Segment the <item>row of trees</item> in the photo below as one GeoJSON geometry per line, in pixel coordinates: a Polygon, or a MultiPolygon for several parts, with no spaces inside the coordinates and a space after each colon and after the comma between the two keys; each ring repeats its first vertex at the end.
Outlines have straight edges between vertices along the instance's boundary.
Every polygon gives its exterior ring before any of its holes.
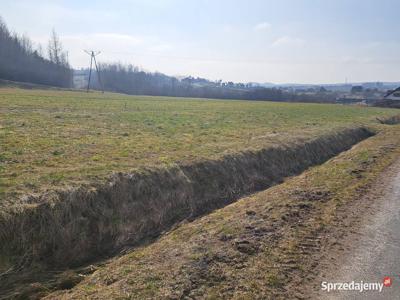
{"type": "Polygon", "coordinates": [[[55,32],[53,31],[48,47],[48,57],[44,56],[41,46],[34,50],[32,41],[27,36],[20,36],[15,33],[11,33],[4,22],[0,18],[0,79],[15,81],[26,82],[62,87],[70,87],[72,83],[72,71],[69,65],[68,60],[67,53],[63,51],[61,43],[55,32]]]}
{"type": "MultiPolygon", "coordinates": [[[[268,88],[257,86],[250,84],[216,81],[212,81],[202,78],[187,77],[181,79],[163,74],[146,72],[132,65],[123,65],[118,62],[113,64],[100,64],[100,76],[105,89],[109,91],[137,95],[171,96],[228,99],[264,100],[283,101],[294,101],[313,102],[330,101],[334,99],[323,99],[320,94],[318,97],[308,94],[303,94],[287,92],[277,88],[268,88]]],[[[93,85],[96,89],[100,87],[95,77],[93,85]]]]}

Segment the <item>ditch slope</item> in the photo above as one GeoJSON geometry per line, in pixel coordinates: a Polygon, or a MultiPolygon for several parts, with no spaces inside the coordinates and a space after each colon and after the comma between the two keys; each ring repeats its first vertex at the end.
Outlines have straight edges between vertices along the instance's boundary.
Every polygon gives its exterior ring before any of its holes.
{"type": "Polygon", "coordinates": [[[134,245],[146,238],[156,236],[173,225],[185,219],[191,219],[231,203],[240,197],[269,187],[282,181],[284,177],[298,174],[313,165],[320,164],[364,139],[373,135],[370,130],[361,127],[345,130],[316,138],[307,142],[286,147],[273,147],[255,152],[248,152],[227,156],[219,160],[205,161],[190,165],[175,166],[168,169],[148,170],[133,174],[116,174],[108,183],[89,189],[83,188],[46,194],[29,201],[39,204],[16,211],[3,212],[0,219],[0,252],[3,257],[9,257],[13,263],[21,259],[20,263],[28,264],[33,261],[59,267],[73,267],[97,258],[109,255],[127,245],[134,245]]]}
{"type": "MultiPolygon", "coordinates": [[[[399,157],[400,141],[398,134],[399,126],[386,126],[376,135],[358,144],[322,165],[310,169],[299,176],[293,177],[281,184],[241,200],[191,222],[185,222],[150,245],[140,247],[100,267],[91,275],[81,275],[86,278],[71,290],[52,293],[47,299],[115,299],[119,298],[142,299],[179,299],[186,298],[205,299],[301,299],[306,297],[304,287],[315,278],[318,263],[325,254],[324,250],[339,242],[349,220],[361,214],[359,209],[369,204],[360,200],[371,189],[378,176],[399,157]]],[[[322,145],[336,146],[349,138],[354,144],[355,137],[350,138],[346,132],[343,139],[331,138],[327,144],[319,140],[322,145]]],[[[306,153],[321,154],[324,146],[317,153],[311,147],[301,153],[303,158],[306,153]]],[[[351,132],[357,136],[362,129],[351,132]]],[[[291,155],[283,162],[287,164],[291,155]]]]}
{"type": "Polygon", "coordinates": [[[176,224],[186,219],[190,220],[231,203],[243,196],[264,189],[281,182],[285,177],[298,174],[313,165],[320,164],[364,139],[372,136],[374,132],[362,127],[344,130],[313,139],[306,142],[289,146],[273,147],[254,152],[248,152],[227,156],[219,160],[199,162],[195,164],[176,166],[165,169],[152,169],[133,174],[117,174],[108,182],[90,189],[82,188],[65,191],[57,191],[28,200],[34,204],[19,210],[3,211],[0,218],[0,248],[2,271],[0,277],[2,282],[1,293],[8,293],[21,284],[21,280],[28,284],[31,280],[30,271],[35,269],[60,270],[77,267],[116,254],[124,248],[140,245],[143,241],[156,237],[176,224]]]}

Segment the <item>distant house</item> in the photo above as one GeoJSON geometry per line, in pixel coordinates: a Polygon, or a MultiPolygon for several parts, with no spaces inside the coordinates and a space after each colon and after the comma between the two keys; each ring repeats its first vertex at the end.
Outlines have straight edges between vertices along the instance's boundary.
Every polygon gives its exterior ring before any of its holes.
{"type": "Polygon", "coordinates": [[[396,100],[400,101],[400,87],[396,89],[388,92],[384,97],[384,100],[396,100]]]}
{"type": "Polygon", "coordinates": [[[362,93],[364,89],[363,90],[363,86],[353,86],[351,89],[351,93],[354,94],[358,93],[362,93]]]}

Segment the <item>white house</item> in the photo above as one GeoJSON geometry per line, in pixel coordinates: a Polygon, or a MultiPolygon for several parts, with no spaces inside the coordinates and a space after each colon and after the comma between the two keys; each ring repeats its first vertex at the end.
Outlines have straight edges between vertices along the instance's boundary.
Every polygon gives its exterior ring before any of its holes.
{"type": "Polygon", "coordinates": [[[399,100],[400,102],[400,87],[392,91],[390,91],[384,96],[384,100],[399,100]]]}

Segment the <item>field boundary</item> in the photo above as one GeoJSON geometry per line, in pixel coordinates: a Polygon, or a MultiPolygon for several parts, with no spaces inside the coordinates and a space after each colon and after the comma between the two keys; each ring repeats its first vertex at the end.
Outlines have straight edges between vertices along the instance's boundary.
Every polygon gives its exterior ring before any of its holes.
{"type": "Polygon", "coordinates": [[[91,189],[83,188],[67,191],[60,191],[40,196],[36,201],[40,204],[17,211],[10,211],[1,215],[0,222],[0,254],[26,265],[34,261],[57,267],[73,267],[92,260],[112,254],[126,246],[136,245],[147,238],[156,236],[182,220],[194,218],[231,203],[247,194],[262,190],[281,182],[286,177],[298,174],[311,166],[320,164],[374,134],[370,129],[358,127],[318,137],[302,144],[269,148],[258,151],[250,151],[224,157],[218,160],[201,162],[190,165],[174,166],[168,169],[148,170],[133,174],[116,174],[110,182],[91,189]]]}

